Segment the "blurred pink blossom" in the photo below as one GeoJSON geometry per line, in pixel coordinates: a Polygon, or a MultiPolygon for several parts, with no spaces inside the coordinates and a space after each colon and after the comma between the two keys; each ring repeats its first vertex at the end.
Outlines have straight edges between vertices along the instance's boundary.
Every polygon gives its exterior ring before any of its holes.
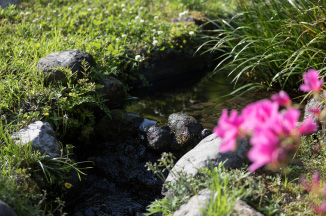
{"type": "Polygon", "coordinates": [[[310,116],[308,116],[302,123],[298,129],[299,130],[299,134],[301,135],[305,135],[313,133],[317,131],[317,124],[314,119],[310,116]]]}
{"type": "Polygon", "coordinates": [[[220,147],[220,152],[224,153],[226,152],[235,150],[236,146],[237,137],[241,135],[239,131],[240,126],[243,122],[243,118],[240,116],[238,116],[238,114],[236,110],[232,110],[230,114],[230,117],[228,117],[228,110],[224,109],[220,118],[218,122],[218,126],[214,128],[214,132],[215,134],[223,139],[223,141],[220,147]]]}
{"type": "Polygon", "coordinates": [[[285,91],[281,90],[280,92],[272,95],[271,98],[273,101],[278,103],[279,105],[284,106],[290,106],[291,104],[291,100],[287,93],[285,91]]]}
{"type": "Polygon", "coordinates": [[[300,90],[306,92],[308,92],[312,91],[316,93],[319,93],[323,87],[324,81],[323,79],[318,79],[319,77],[319,73],[317,70],[313,69],[309,69],[306,73],[303,74],[303,77],[304,83],[300,85],[300,90]]]}
{"type": "Polygon", "coordinates": [[[318,107],[311,107],[308,109],[308,113],[309,112],[317,116],[321,115],[320,114],[320,111],[318,107]]]}
{"type": "Polygon", "coordinates": [[[250,140],[253,147],[252,147],[248,153],[248,158],[254,163],[249,166],[249,172],[253,172],[257,169],[269,163],[275,162],[276,159],[277,161],[278,155],[278,146],[279,138],[270,130],[269,129],[257,128],[255,131],[254,135],[252,136],[250,140]]]}

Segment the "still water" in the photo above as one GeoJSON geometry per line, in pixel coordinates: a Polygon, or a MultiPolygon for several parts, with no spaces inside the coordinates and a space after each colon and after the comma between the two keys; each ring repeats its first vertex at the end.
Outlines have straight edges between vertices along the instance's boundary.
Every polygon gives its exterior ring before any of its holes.
{"type": "Polygon", "coordinates": [[[146,118],[156,120],[161,125],[166,125],[168,116],[173,113],[179,112],[187,114],[195,118],[200,121],[204,128],[212,130],[215,126],[222,110],[227,108],[228,110],[235,109],[240,110],[248,104],[263,98],[269,97],[269,94],[260,92],[258,93],[253,92],[240,97],[233,97],[229,95],[234,89],[234,84],[231,83],[233,78],[228,75],[228,71],[219,71],[213,75],[209,75],[198,82],[195,85],[185,88],[174,89],[170,91],[167,86],[167,90],[163,92],[154,92],[144,91],[137,95],[133,95],[125,107],[127,112],[131,112],[139,114],[146,118]]]}

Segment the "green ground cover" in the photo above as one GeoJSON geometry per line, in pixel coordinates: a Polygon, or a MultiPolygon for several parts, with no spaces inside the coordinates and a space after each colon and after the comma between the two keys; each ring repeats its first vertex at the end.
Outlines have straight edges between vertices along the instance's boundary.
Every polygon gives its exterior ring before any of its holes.
{"type": "MultiPolygon", "coordinates": [[[[86,0],[82,1],[60,0],[56,1],[44,0],[35,1],[23,1],[19,6],[0,9],[0,123],[0,169],[0,199],[10,204],[19,215],[49,215],[54,211],[59,211],[63,205],[62,201],[57,197],[67,191],[70,186],[64,183],[68,173],[76,164],[70,158],[71,146],[63,144],[61,159],[47,161],[40,153],[30,153],[30,146],[21,147],[14,144],[10,137],[11,133],[33,121],[38,120],[51,122],[60,139],[72,128],[82,132],[84,139],[92,132],[94,124],[94,113],[83,104],[94,104],[107,111],[100,96],[94,93],[99,86],[94,84],[108,73],[118,77],[128,85],[133,79],[138,79],[137,70],[140,64],[155,54],[172,48],[192,54],[202,42],[204,47],[225,52],[220,65],[233,69],[233,73],[248,80],[247,90],[266,88],[276,90],[283,88],[295,93],[301,80],[302,73],[312,66],[324,73],[325,49],[325,2],[302,0],[294,1],[279,0],[261,1],[237,1],[237,5],[224,1],[202,0],[140,1],[86,0]],[[80,80],[67,71],[68,83],[55,83],[48,86],[44,86],[44,78],[35,68],[39,59],[53,52],[69,49],[80,49],[88,52],[94,56],[97,65],[80,80]],[[182,16],[206,16],[221,29],[210,31],[203,31],[193,24],[183,22],[171,23],[172,19],[177,17],[182,16]],[[206,33],[205,44],[202,37],[206,33]]],[[[200,179],[191,178],[171,187],[179,194],[186,193],[184,197],[177,197],[173,200],[162,199],[154,202],[148,209],[153,212],[163,212],[167,215],[172,213],[193,194],[206,187],[219,192],[215,202],[210,205],[210,215],[214,215],[215,209],[224,209],[218,215],[227,215],[232,209],[229,204],[240,198],[244,199],[250,204],[267,215],[313,215],[311,206],[317,198],[304,192],[298,181],[298,177],[304,173],[309,180],[314,170],[319,171],[323,179],[326,177],[326,167],[322,166],[325,153],[323,146],[317,148],[311,143],[320,143],[315,136],[304,141],[300,150],[286,172],[258,172],[251,175],[244,170],[229,172],[220,167],[211,171],[203,170],[200,179]]]]}
{"type": "Polygon", "coordinates": [[[77,164],[71,159],[72,147],[66,143],[62,143],[62,157],[49,161],[37,152],[31,152],[31,146],[20,147],[14,144],[10,137],[12,133],[32,122],[38,120],[50,122],[57,134],[59,141],[68,132],[80,131],[81,139],[87,139],[93,132],[95,122],[93,110],[88,109],[90,104],[96,105],[109,115],[109,110],[104,106],[103,99],[95,92],[100,87],[94,83],[102,79],[103,75],[110,74],[117,77],[125,83],[129,90],[131,81],[139,78],[137,71],[140,64],[159,52],[164,52],[169,49],[176,49],[192,55],[201,42],[200,35],[196,31],[198,27],[189,22],[171,22],[175,18],[189,16],[201,19],[203,15],[216,16],[219,12],[222,16],[226,16],[233,11],[229,6],[224,4],[228,1],[184,0],[158,1],[150,0],[117,1],[113,0],[60,0],[56,1],[46,0],[38,0],[32,1],[24,0],[18,5],[0,9],[0,114],[1,118],[0,133],[1,144],[0,149],[1,174],[0,179],[1,188],[0,199],[8,203],[20,215],[47,215],[61,210],[63,203],[60,198],[71,186],[65,182],[70,170],[76,168],[77,164]],[[40,58],[54,52],[69,49],[80,49],[92,54],[96,62],[96,67],[87,70],[88,64],[84,65],[84,76],[80,79],[67,70],[67,83],[56,82],[49,85],[44,85],[44,76],[35,68],[40,58]]]}

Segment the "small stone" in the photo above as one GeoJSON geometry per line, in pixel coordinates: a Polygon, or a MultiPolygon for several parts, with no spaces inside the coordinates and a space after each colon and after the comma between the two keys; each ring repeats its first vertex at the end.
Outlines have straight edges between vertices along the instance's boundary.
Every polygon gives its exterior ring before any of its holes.
{"type": "Polygon", "coordinates": [[[39,152],[44,153],[47,155],[51,158],[54,158],[60,156],[60,147],[59,147],[57,139],[56,139],[54,130],[52,128],[48,122],[44,123],[40,121],[36,121],[36,122],[30,124],[24,128],[13,134],[12,137],[14,139],[16,144],[20,144],[25,145],[30,142],[32,142],[32,150],[35,151],[41,151],[39,152]]]}
{"type": "Polygon", "coordinates": [[[190,199],[187,203],[182,205],[173,215],[174,216],[201,216],[203,212],[209,203],[210,203],[211,197],[212,192],[210,190],[206,189],[205,189],[201,191],[196,195],[190,198],[190,199]]]}
{"type": "Polygon", "coordinates": [[[9,205],[4,202],[0,200],[0,215],[3,216],[17,216],[17,215],[14,211],[9,205]]]}
{"type": "Polygon", "coordinates": [[[81,76],[81,72],[84,72],[84,68],[82,66],[82,61],[85,60],[90,66],[94,66],[95,62],[92,56],[88,53],[81,50],[75,49],[73,50],[68,50],[56,52],[44,57],[40,59],[36,67],[36,69],[44,73],[45,77],[45,83],[49,83],[55,81],[65,81],[66,77],[61,68],[69,68],[73,74],[76,72],[81,76]]]}
{"type": "Polygon", "coordinates": [[[259,212],[258,212],[246,203],[245,202],[241,200],[237,200],[235,203],[233,212],[232,212],[231,216],[262,216],[264,215],[259,212]]]}
{"type": "Polygon", "coordinates": [[[202,138],[204,138],[212,134],[212,131],[208,129],[203,129],[201,133],[202,138]]]}
{"type": "Polygon", "coordinates": [[[171,145],[172,141],[172,134],[170,129],[168,126],[162,127],[154,125],[147,130],[147,135],[148,145],[151,149],[159,151],[164,151],[168,150],[171,145]]]}
{"type": "Polygon", "coordinates": [[[190,146],[194,146],[200,141],[201,137],[201,133],[202,127],[200,123],[194,118],[185,114],[178,113],[174,113],[169,116],[168,120],[168,124],[171,129],[174,133],[176,138],[176,146],[172,146],[176,149],[184,148],[190,146]]]}
{"type": "Polygon", "coordinates": [[[8,6],[10,5],[8,4],[14,5],[19,3],[21,1],[19,0],[1,0],[0,3],[0,7],[4,8],[8,6]]]}
{"type": "Polygon", "coordinates": [[[103,80],[98,83],[104,86],[99,91],[102,95],[103,93],[103,98],[107,100],[105,103],[109,108],[113,108],[117,107],[122,104],[123,101],[126,95],[122,82],[115,78],[110,76],[106,76],[103,80]]]}

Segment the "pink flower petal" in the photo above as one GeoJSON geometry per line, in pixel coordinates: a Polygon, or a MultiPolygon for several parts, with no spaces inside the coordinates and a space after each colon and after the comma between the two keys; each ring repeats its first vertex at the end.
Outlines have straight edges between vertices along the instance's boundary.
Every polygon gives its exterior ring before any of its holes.
{"type": "Polygon", "coordinates": [[[323,87],[324,81],[323,79],[319,79],[319,73],[317,70],[313,69],[309,69],[308,72],[304,73],[303,76],[304,83],[301,85],[300,86],[300,90],[305,91],[303,92],[308,92],[312,91],[317,93],[321,91],[322,87],[323,87]]]}
{"type": "Polygon", "coordinates": [[[310,134],[316,132],[317,130],[317,124],[311,116],[308,116],[303,122],[300,126],[298,130],[299,130],[299,134],[304,135],[310,134]]]}
{"type": "Polygon", "coordinates": [[[278,92],[280,93],[274,94],[272,95],[271,98],[274,102],[276,102],[281,105],[284,106],[289,106],[291,104],[291,100],[287,93],[286,92],[282,90],[283,91],[278,92]]]}

